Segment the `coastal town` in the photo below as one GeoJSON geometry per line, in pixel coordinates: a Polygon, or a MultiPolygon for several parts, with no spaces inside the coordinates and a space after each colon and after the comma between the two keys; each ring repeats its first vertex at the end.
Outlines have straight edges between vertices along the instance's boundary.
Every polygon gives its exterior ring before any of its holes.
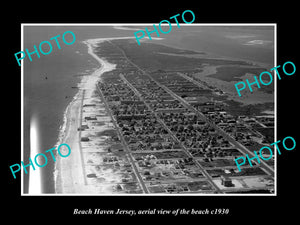
{"type": "Polygon", "coordinates": [[[258,149],[274,140],[274,115],[270,114],[253,116],[234,111],[234,107],[222,100],[226,97],[226,93],[219,89],[209,86],[194,75],[198,70],[165,70],[161,69],[151,70],[143,69],[129,58],[122,47],[122,41],[107,41],[100,43],[93,51],[99,56],[105,55],[106,61],[116,64],[116,68],[101,75],[92,96],[88,97],[83,94],[81,105],[81,115],[77,130],[80,137],[80,148],[85,185],[92,186],[101,193],[122,194],[217,194],[274,193],[274,155],[271,160],[257,164],[253,159],[251,167],[248,162],[242,166],[242,172],[237,169],[234,159],[245,154],[253,155],[253,151],[258,149]]]}

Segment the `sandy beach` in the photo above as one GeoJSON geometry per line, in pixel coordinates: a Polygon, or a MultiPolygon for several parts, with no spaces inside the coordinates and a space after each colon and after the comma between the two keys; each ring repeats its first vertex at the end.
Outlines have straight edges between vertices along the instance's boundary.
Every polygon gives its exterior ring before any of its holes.
{"type": "Polygon", "coordinates": [[[65,158],[57,157],[55,168],[55,192],[58,194],[94,194],[98,192],[93,185],[87,185],[84,161],[81,143],[80,141],[82,133],[78,129],[82,123],[82,116],[83,112],[82,107],[85,104],[89,104],[92,102],[99,101],[94,94],[97,82],[101,79],[101,75],[106,72],[115,69],[115,65],[101,59],[95,54],[93,53],[93,49],[98,42],[109,40],[101,38],[103,39],[92,39],[84,41],[88,48],[88,53],[94,57],[100,64],[100,68],[93,72],[91,75],[83,76],[81,81],[78,85],[79,90],[73,100],[67,108],[65,114],[65,119],[60,138],[61,143],[67,143],[71,148],[71,155],[65,158]]]}

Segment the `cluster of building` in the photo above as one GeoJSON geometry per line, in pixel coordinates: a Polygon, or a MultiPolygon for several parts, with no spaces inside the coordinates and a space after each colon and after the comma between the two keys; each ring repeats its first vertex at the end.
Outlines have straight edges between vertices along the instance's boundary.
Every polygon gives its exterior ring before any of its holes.
{"type": "Polygon", "coordinates": [[[112,112],[116,119],[119,128],[125,141],[131,151],[142,150],[151,150],[170,149],[174,149],[179,148],[178,143],[170,136],[165,128],[159,122],[155,116],[148,108],[143,101],[142,101],[136,96],[132,90],[128,90],[129,87],[125,83],[121,81],[122,82],[114,82],[113,88],[105,83],[101,83],[100,87],[105,97],[109,103],[112,112]],[[115,96],[116,89],[120,94],[120,90],[123,90],[122,97],[123,98],[116,102],[116,99],[112,99],[112,96],[115,96]]]}
{"type": "MultiPolygon", "coordinates": [[[[243,174],[239,174],[233,162],[235,157],[242,155],[242,152],[238,149],[211,124],[215,124],[236,140],[244,144],[251,137],[252,142],[256,136],[257,140],[263,136],[258,132],[254,132],[249,125],[249,118],[244,117],[236,118],[227,113],[223,102],[210,99],[205,101],[197,96],[206,96],[209,92],[177,74],[171,74],[160,71],[147,75],[134,70],[125,74],[115,71],[113,76],[98,85],[117,123],[118,128],[127,146],[134,158],[135,163],[142,178],[150,192],[158,193],[163,192],[199,192],[203,193],[219,191],[228,188],[231,192],[235,187],[238,192],[243,188],[248,189],[237,184],[242,177],[256,175],[265,177],[269,176],[265,171],[257,167],[250,168],[246,163],[243,174]],[[204,186],[200,185],[198,191],[183,184],[199,182],[206,182],[204,186]],[[180,97],[182,101],[171,94],[168,90],[180,97]],[[194,110],[186,106],[185,101],[192,106],[194,110]],[[164,89],[160,84],[165,86],[169,90],[164,89]]],[[[252,122],[256,122],[255,118],[252,122]]]]}
{"type": "MultiPolygon", "coordinates": [[[[209,86],[203,81],[192,76],[190,72],[168,72],[160,70],[154,71],[144,71],[132,63],[122,50],[122,44],[116,44],[104,42],[102,48],[108,60],[118,65],[116,69],[105,74],[102,81],[98,83],[99,90],[113,118],[118,135],[117,139],[123,147],[130,170],[133,179],[119,184],[116,189],[122,192],[124,183],[135,188],[138,180],[140,188],[149,193],[227,193],[255,192],[260,191],[268,193],[274,188],[273,174],[256,164],[251,167],[246,162],[243,166],[243,172],[239,172],[234,162],[235,158],[245,154],[244,149],[263,145],[271,135],[274,123],[271,118],[261,117],[233,116],[228,113],[226,104],[222,100],[224,92],[209,86]]],[[[119,163],[114,157],[105,158],[107,164],[114,164],[119,163]]]]}

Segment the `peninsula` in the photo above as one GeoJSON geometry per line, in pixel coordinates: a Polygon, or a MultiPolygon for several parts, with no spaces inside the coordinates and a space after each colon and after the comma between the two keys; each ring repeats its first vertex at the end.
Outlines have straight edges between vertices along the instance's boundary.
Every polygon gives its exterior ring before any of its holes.
{"type": "Polygon", "coordinates": [[[72,154],[66,158],[60,158],[56,165],[56,194],[90,194],[94,195],[137,194],[232,194],[261,193],[270,194],[274,192],[274,158],[260,164],[243,164],[241,172],[237,169],[234,159],[245,154],[253,155],[253,151],[274,141],[274,94],[273,90],[257,91],[251,96],[243,96],[243,100],[236,101],[233,83],[241,77],[223,75],[242,72],[245,76],[265,68],[247,61],[211,57],[207,54],[145,42],[140,46],[130,37],[119,38],[95,39],[85,41],[89,52],[102,66],[90,75],[83,77],[77,94],[67,110],[67,120],[63,143],[67,143],[72,148],[72,154]],[[273,114],[265,114],[266,110],[273,114]]]}

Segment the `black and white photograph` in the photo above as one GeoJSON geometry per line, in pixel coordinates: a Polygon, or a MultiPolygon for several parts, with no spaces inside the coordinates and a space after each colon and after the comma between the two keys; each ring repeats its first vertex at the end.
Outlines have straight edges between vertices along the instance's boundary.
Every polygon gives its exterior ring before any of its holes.
{"type": "Polygon", "coordinates": [[[13,223],[18,216],[25,221],[49,221],[57,223],[120,223],[144,222],[155,223],[186,223],[190,221],[203,224],[217,222],[234,224],[248,221],[254,223],[273,223],[282,218],[296,221],[298,207],[291,203],[298,201],[297,184],[299,154],[297,148],[298,120],[297,99],[297,57],[298,53],[296,4],[288,2],[264,4],[252,1],[235,4],[227,2],[199,2],[193,5],[176,3],[168,4],[116,2],[112,4],[101,2],[55,4],[51,7],[29,4],[8,7],[9,14],[3,16],[3,37],[2,111],[5,116],[2,121],[4,162],[3,167],[6,191],[4,218],[13,223]]]}
{"type": "Polygon", "coordinates": [[[253,151],[269,145],[274,142],[275,122],[274,100],[275,90],[269,76],[261,76],[261,81],[255,83],[255,76],[274,67],[276,24],[183,24],[179,27],[173,23],[160,27],[163,32],[173,29],[173,33],[161,35],[158,27],[150,24],[124,25],[85,25],[51,24],[47,25],[23,24],[24,46],[39,46],[35,54],[29,49],[22,62],[24,90],[24,160],[30,157],[37,168],[29,167],[28,179],[24,179],[24,194],[142,194],[201,194],[274,194],[276,188],[274,175],[276,163],[276,155],[266,149],[260,152],[262,159],[245,160],[246,154],[251,158],[255,157],[253,151]],[[131,33],[146,33],[146,29],[156,31],[148,34],[148,38],[137,39],[131,33]],[[67,144],[69,149],[63,146],[70,154],[66,157],[61,157],[59,153],[61,143],[67,144]],[[243,89],[235,84],[248,79],[251,84],[243,89]],[[51,153],[44,153],[50,146],[57,148],[51,153]],[[57,45],[52,37],[56,37],[57,45]],[[28,59],[29,52],[32,62],[28,59]]]}

